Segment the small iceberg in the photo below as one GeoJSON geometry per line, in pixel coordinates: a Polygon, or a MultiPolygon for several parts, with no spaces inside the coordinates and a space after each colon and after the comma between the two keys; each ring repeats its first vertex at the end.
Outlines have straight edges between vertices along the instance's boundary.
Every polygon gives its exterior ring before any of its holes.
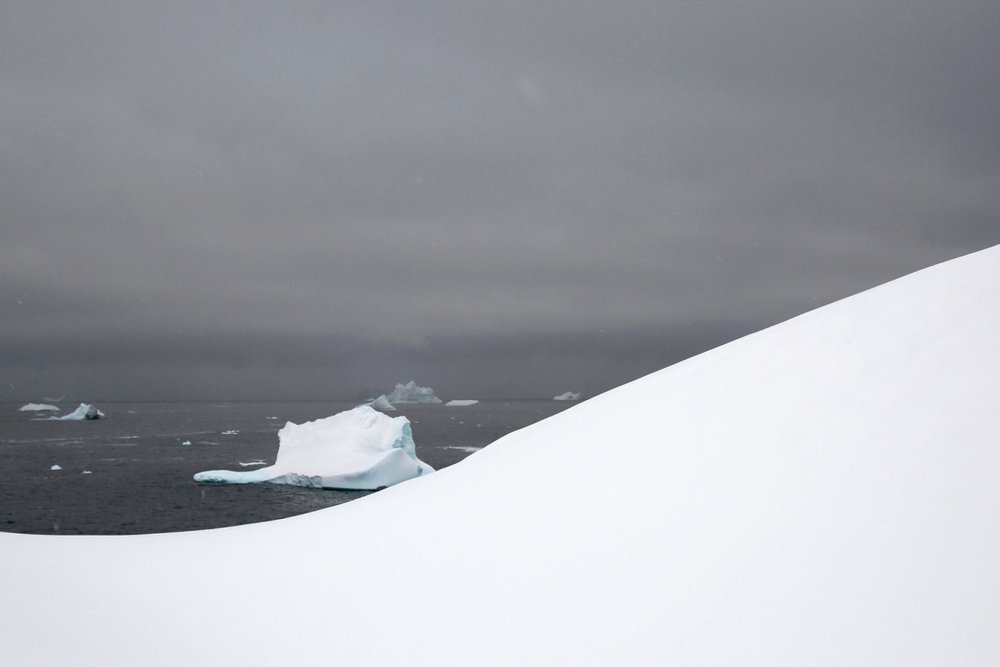
{"type": "Polygon", "coordinates": [[[239,430],[233,429],[232,429],[221,432],[222,435],[234,435],[239,434],[239,430]]]}
{"type": "Polygon", "coordinates": [[[448,401],[445,406],[457,407],[461,407],[474,405],[479,403],[479,400],[473,399],[454,399],[448,401]]]}
{"type": "Polygon", "coordinates": [[[390,417],[366,405],[328,417],[299,425],[288,422],[278,433],[279,445],[275,463],[268,467],[247,471],[212,470],[196,473],[194,481],[206,483],[250,483],[267,482],[309,487],[364,490],[375,490],[433,472],[433,468],[417,458],[409,421],[406,417],[390,417]]]}
{"type": "Polygon", "coordinates": [[[64,420],[73,421],[96,420],[105,418],[105,414],[92,405],[81,403],[78,408],[71,413],[58,417],[50,417],[49,420],[64,420]]]}
{"type": "Polygon", "coordinates": [[[422,403],[427,404],[439,404],[443,401],[434,394],[432,387],[418,387],[414,381],[411,381],[406,384],[396,384],[394,390],[387,396],[387,400],[392,404],[422,403]]]}
{"type": "Polygon", "coordinates": [[[19,411],[30,412],[40,412],[49,411],[58,412],[60,408],[53,405],[41,403],[29,403],[19,408],[19,411]]]}
{"type": "Polygon", "coordinates": [[[383,394],[366,404],[379,411],[395,411],[396,409],[384,394],[383,394]]]}
{"type": "Polygon", "coordinates": [[[50,467],[50,470],[54,471],[58,471],[63,469],[62,468],[60,465],[56,464],[55,464],[50,467]]]}
{"type": "Polygon", "coordinates": [[[553,397],[553,400],[560,401],[578,401],[582,396],[582,392],[576,392],[576,393],[568,391],[564,393],[553,397]]]}

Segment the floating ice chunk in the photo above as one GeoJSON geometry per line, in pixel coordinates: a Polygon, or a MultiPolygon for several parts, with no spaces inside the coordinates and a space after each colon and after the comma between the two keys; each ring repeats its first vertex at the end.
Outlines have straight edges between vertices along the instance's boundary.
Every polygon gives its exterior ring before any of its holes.
{"type": "Polygon", "coordinates": [[[92,474],[92,471],[88,470],[83,470],[81,473],[81,474],[88,475],[92,474]]]}
{"type": "Polygon", "coordinates": [[[471,453],[478,451],[482,449],[482,447],[468,446],[445,446],[441,449],[448,449],[462,451],[471,453]]]}
{"type": "Polygon", "coordinates": [[[279,446],[275,463],[268,467],[244,472],[216,470],[197,473],[194,477],[197,482],[232,483],[270,482],[313,487],[370,490],[386,487],[433,471],[432,467],[417,459],[409,421],[404,417],[390,417],[366,405],[322,419],[298,425],[289,422],[278,432],[279,446]]]}
{"type": "Polygon", "coordinates": [[[181,445],[185,446],[189,446],[193,444],[192,443],[190,440],[186,440],[182,442],[181,445]]]}
{"type": "Polygon", "coordinates": [[[71,413],[58,417],[50,417],[49,420],[68,420],[72,421],[93,420],[101,419],[105,417],[104,413],[99,410],[93,405],[81,403],[78,408],[71,413]]]}
{"type": "Polygon", "coordinates": [[[582,392],[576,392],[576,393],[568,391],[564,393],[553,397],[553,400],[560,401],[575,401],[579,400],[582,396],[582,392]]]}
{"type": "Polygon", "coordinates": [[[223,435],[234,435],[239,434],[239,430],[231,429],[232,430],[227,430],[220,433],[223,435]]]}
{"type": "Polygon", "coordinates": [[[55,471],[62,470],[62,468],[60,465],[56,464],[55,464],[50,467],[50,470],[55,471]]]}
{"type": "Polygon", "coordinates": [[[251,461],[243,462],[238,462],[238,465],[242,467],[248,467],[262,465],[266,465],[266,461],[262,460],[255,460],[251,461]]]}
{"type": "Polygon", "coordinates": [[[434,390],[430,387],[419,387],[413,380],[405,384],[396,384],[394,389],[387,397],[390,403],[394,404],[407,403],[421,403],[438,404],[442,402],[441,399],[434,395],[434,390]]]}
{"type": "Polygon", "coordinates": [[[385,411],[395,411],[396,409],[384,394],[383,394],[367,404],[376,410],[385,411]]]}
{"type": "Polygon", "coordinates": [[[27,411],[36,412],[51,411],[58,412],[60,408],[53,405],[41,403],[29,403],[19,408],[19,411],[27,411]]]}
{"type": "Polygon", "coordinates": [[[479,403],[479,400],[473,399],[454,399],[449,401],[444,405],[455,407],[461,407],[474,405],[479,403]]]}

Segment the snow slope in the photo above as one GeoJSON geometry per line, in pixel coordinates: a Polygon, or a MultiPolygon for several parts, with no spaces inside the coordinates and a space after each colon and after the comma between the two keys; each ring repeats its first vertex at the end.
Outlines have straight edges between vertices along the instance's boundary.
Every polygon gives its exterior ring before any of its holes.
{"type": "Polygon", "coordinates": [[[503,439],[453,467],[329,510],[269,523],[192,533],[118,537],[0,536],[0,645],[9,664],[166,665],[202,660],[216,664],[269,665],[285,663],[483,665],[889,665],[994,664],[1000,652],[1000,404],[996,385],[1000,374],[1000,251],[998,247],[923,271],[768,329],[598,396],[503,439]]]}
{"type": "Polygon", "coordinates": [[[365,404],[329,417],[301,424],[288,423],[278,432],[279,446],[274,465],[249,471],[210,470],[194,474],[194,481],[209,483],[230,483],[237,484],[267,482],[321,488],[375,490],[435,471],[432,467],[417,458],[409,421],[406,417],[389,417],[365,404]]]}

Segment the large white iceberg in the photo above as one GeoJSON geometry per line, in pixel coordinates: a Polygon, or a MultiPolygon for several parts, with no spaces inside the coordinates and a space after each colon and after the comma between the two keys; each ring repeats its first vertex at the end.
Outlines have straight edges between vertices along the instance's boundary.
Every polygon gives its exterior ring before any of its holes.
{"type": "Polygon", "coordinates": [[[212,470],[196,473],[195,481],[206,483],[232,483],[236,484],[266,482],[322,488],[372,490],[387,487],[409,479],[433,472],[433,468],[417,458],[409,421],[406,417],[389,417],[366,405],[328,417],[299,425],[289,422],[278,432],[279,446],[275,463],[267,467],[249,471],[212,470]]]}
{"type": "Polygon", "coordinates": [[[553,397],[553,400],[558,401],[578,401],[582,396],[582,392],[572,392],[568,391],[564,393],[553,397]]]}
{"type": "Polygon", "coordinates": [[[57,417],[50,417],[49,420],[67,420],[71,421],[94,420],[101,419],[105,417],[104,413],[99,410],[93,405],[81,403],[73,412],[57,417]]]}
{"type": "Polygon", "coordinates": [[[395,411],[396,409],[383,393],[382,395],[368,403],[368,405],[377,410],[382,411],[395,411]]]}
{"type": "Polygon", "coordinates": [[[33,403],[29,403],[19,408],[19,411],[41,412],[48,411],[57,412],[61,409],[56,406],[48,404],[33,403]]]}
{"type": "Polygon", "coordinates": [[[388,401],[393,404],[422,403],[438,404],[442,402],[441,399],[434,395],[434,390],[430,387],[423,387],[417,386],[413,380],[405,384],[396,384],[394,389],[387,397],[388,401]]]}
{"type": "Polygon", "coordinates": [[[0,647],[8,664],[175,665],[201,658],[249,667],[297,662],[393,665],[943,665],[994,665],[1000,652],[1000,483],[1000,350],[1000,246],[915,274],[759,332],[601,395],[504,438],[448,469],[327,510],[267,523],[179,534],[103,537],[0,534],[0,647]]]}

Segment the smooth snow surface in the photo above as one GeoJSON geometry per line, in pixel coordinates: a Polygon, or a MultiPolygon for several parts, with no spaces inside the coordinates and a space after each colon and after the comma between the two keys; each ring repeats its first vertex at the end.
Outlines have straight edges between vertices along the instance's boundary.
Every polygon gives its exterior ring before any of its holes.
{"type": "Polygon", "coordinates": [[[73,412],[57,417],[50,417],[49,420],[65,420],[74,421],[93,420],[105,418],[105,414],[92,405],[81,403],[73,412]]]}
{"type": "Polygon", "coordinates": [[[58,412],[60,408],[54,405],[34,403],[29,403],[19,408],[19,411],[29,411],[33,412],[50,411],[58,412]]]}
{"type": "Polygon", "coordinates": [[[368,406],[361,406],[330,417],[298,425],[289,422],[278,432],[279,447],[275,463],[271,466],[244,472],[220,470],[200,472],[194,476],[195,481],[211,483],[248,483],[267,482],[325,488],[372,490],[390,486],[415,477],[433,472],[433,468],[417,458],[409,422],[406,417],[389,417],[368,406]]]}
{"type": "Polygon", "coordinates": [[[176,665],[200,659],[233,666],[303,663],[389,665],[994,665],[1000,655],[1000,392],[1000,247],[938,266],[786,322],[618,388],[510,435],[453,467],[328,510],[268,523],[180,534],[115,537],[0,535],[0,644],[5,664],[176,665]]]}
{"type": "Polygon", "coordinates": [[[444,405],[454,407],[462,407],[474,405],[479,403],[479,400],[473,399],[454,399],[449,401],[444,405]]]}
{"type": "Polygon", "coordinates": [[[411,381],[406,384],[396,384],[392,392],[387,396],[387,400],[393,404],[418,403],[427,403],[438,404],[442,402],[434,393],[432,387],[418,387],[414,381],[411,381]]]}
{"type": "Polygon", "coordinates": [[[384,394],[367,404],[378,411],[394,411],[397,409],[390,402],[384,394]]]}
{"type": "Polygon", "coordinates": [[[582,396],[581,392],[576,393],[568,391],[564,393],[553,397],[553,400],[560,401],[578,401],[582,396]]]}

